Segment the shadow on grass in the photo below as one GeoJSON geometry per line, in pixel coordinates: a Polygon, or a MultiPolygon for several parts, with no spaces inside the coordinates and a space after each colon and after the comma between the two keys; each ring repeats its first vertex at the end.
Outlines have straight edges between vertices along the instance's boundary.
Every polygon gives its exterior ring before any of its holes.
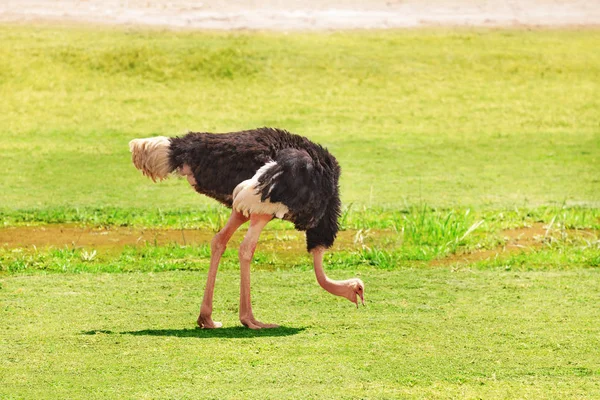
{"type": "Polygon", "coordinates": [[[108,330],[94,330],[81,332],[85,335],[107,334],[112,335],[116,334],[121,335],[148,336],[182,337],[211,338],[242,338],[265,337],[292,336],[305,330],[305,328],[294,328],[281,326],[283,327],[269,329],[253,330],[243,327],[228,327],[216,329],[185,328],[181,329],[148,329],[136,331],[131,331],[115,332],[108,330]]]}

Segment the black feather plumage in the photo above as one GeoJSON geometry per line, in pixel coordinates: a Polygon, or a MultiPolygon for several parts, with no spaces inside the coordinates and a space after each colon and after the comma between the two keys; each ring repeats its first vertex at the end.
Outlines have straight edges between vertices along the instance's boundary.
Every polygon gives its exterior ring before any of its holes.
{"type": "Polygon", "coordinates": [[[270,128],[260,128],[253,130],[220,134],[190,132],[186,136],[170,138],[169,159],[173,171],[186,165],[190,167],[196,183],[194,187],[196,191],[218,200],[228,207],[232,207],[233,199],[232,195],[236,186],[242,182],[253,177],[257,170],[272,161],[277,162],[260,176],[258,188],[262,201],[268,200],[273,203],[283,203],[289,211],[284,218],[294,223],[296,229],[307,232],[307,250],[320,246],[328,248],[333,244],[339,228],[338,219],[340,215],[339,183],[340,167],[336,160],[326,149],[302,136],[296,135],[283,130],[270,128]]]}

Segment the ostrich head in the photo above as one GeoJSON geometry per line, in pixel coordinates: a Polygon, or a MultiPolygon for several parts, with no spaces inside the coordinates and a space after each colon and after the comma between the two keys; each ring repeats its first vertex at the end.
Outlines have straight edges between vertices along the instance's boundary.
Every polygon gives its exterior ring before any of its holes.
{"type": "Polygon", "coordinates": [[[315,275],[320,286],[331,294],[347,298],[349,300],[358,306],[358,298],[360,297],[362,304],[365,305],[364,300],[364,296],[365,286],[362,280],[358,278],[354,278],[342,281],[331,280],[326,275],[323,268],[323,255],[325,250],[324,247],[316,247],[310,251],[313,255],[315,275]]]}
{"type": "Polygon", "coordinates": [[[364,299],[364,292],[365,286],[361,279],[353,278],[343,282],[345,289],[342,296],[346,298],[350,301],[356,304],[358,309],[358,299],[359,297],[364,307],[365,304],[364,299]]]}

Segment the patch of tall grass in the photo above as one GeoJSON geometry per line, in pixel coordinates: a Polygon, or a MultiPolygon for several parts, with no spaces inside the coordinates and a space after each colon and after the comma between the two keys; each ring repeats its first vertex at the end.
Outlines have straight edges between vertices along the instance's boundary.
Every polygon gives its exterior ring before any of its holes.
{"type": "MultiPolygon", "coordinates": [[[[340,219],[342,229],[362,230],[373,229],[383,229],[405,234],[412,243],[427,243],[460,238],[478,221],[486,221],[476,231],[513,228],[537,222],[551,223],[570,229],[600,229],[600,209],[584,207],[555,207],[515,208],[494,210],[462,208],[446,209],[420,205],[396,209],[377,207],[359,207],[349,206],[345,208],[340,219]]],[[[47,224],[81,224],[99,226],[122,226],[176,228],[198,228],[216,231],[223,227],[230,214],[229,210],[220,206],[200,206],[196,208],[146,208],[148,209],[112,207],[56,207],[36,209],[22,209],[0,208],[0,221],[3,226],[47,224]]],[[[292,225],[276,220],[268,225],[267,229],[289,229],[292,225]]]]}
{"type": "MultiPolygon", "coordinates": [[[[544,221],[547,234],[535,239],[539,245],[526,252],[508,255],[478,263],[481,267],[494,267],[525,268],[527,263],[530,268],[583,266],[594,267],[599,265],[600,247],[597,210],[573,209],[539,210],[528,214],[518,210],[496,213],[461,210],[437,210],[426,207],[418,207],[400,213],[390,212],[396,217],[383,236],[377,228],[358,229],[353,234],[355,240],[339,242],[333,250],[326,254],[327,269],[350,269],[373,268],[386,270],[427,265],[431,261],[453,254],[503,246],[502,231],[506,225],[512,226],[519,221],[521,226],[544,221]]],[[[160,246],[154,242],[143,245],[121,248],[87,248],[72,246],[38,249],[0,248],[0,271],[12,273],[30,273],[39,271],[58,272],[115,272],[189,270],[206,270],[210,256],[209,244],[191,246],[175,244],[160,246]]],[[[285,231],[291,224],[280,221],[273,229],[285,234],[275,234],[275,242],[257,250],[253,268],[272,270],[285,269],[311,269],[312,265],[301,241],[293,247],[279,246],[280,236],[286,238],[285,231]]],[[[217,230],[224,225],[225,212],[216,212],[204,214],[203,220],[194,220],[190,225],[197,224],[198,228],[217,230]]],[[[149,219],[141,219],[145,223],[177,223],[182,214],[167,214],[158,212],[149,219]]],[[[237,251],[233,246],[224,253],[222,265],[225,269],[238,267],[237,251]]],[[[93,216],[88,222],[116,222],[96,217],[100,215],[116,216],[121,214],[78,213],[79,218],[84,215],[93,216]]]]}

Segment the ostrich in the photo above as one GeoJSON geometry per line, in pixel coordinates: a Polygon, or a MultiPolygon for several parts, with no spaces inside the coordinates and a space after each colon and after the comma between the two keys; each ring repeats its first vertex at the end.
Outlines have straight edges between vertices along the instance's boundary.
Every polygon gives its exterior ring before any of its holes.
{"type": "Polygon", "coordinates": [[[219,263],[229,240],[238,228],[250,220],[250,225],[239,249],[240,272],[241,276],[239,318],[242,324],[250,329],[274,328],[278,325],[259,322],[253,315],[250,291],[250,266],[261,231],[271,219],[278,218],[292,222],[297,230],[306,232],[307,251],[312,254],[316,278],[321,287],[332,294],[346,298],[357,305],[359,296],[364,306],[364,283],[358,278],[341,281],[329,280],[323,269],[323,253],[333,245],[339,228],[340,202],[338,191],[340,168],[336,160],[327,150],[303,137],[281,129],[266,128],[221,134],[191,132],[181,137],[156,137],[132,140],[129,144],[134,166],[154,181],[166,179],[172,171],[187,178],[190,185],[199,193],[215,199],[232,210],[227,223],[212,239],[210,265],[202,303],[197,323],[200,328],[218,328],[223,324],[212,320],[214,286],[219,263]]]}

